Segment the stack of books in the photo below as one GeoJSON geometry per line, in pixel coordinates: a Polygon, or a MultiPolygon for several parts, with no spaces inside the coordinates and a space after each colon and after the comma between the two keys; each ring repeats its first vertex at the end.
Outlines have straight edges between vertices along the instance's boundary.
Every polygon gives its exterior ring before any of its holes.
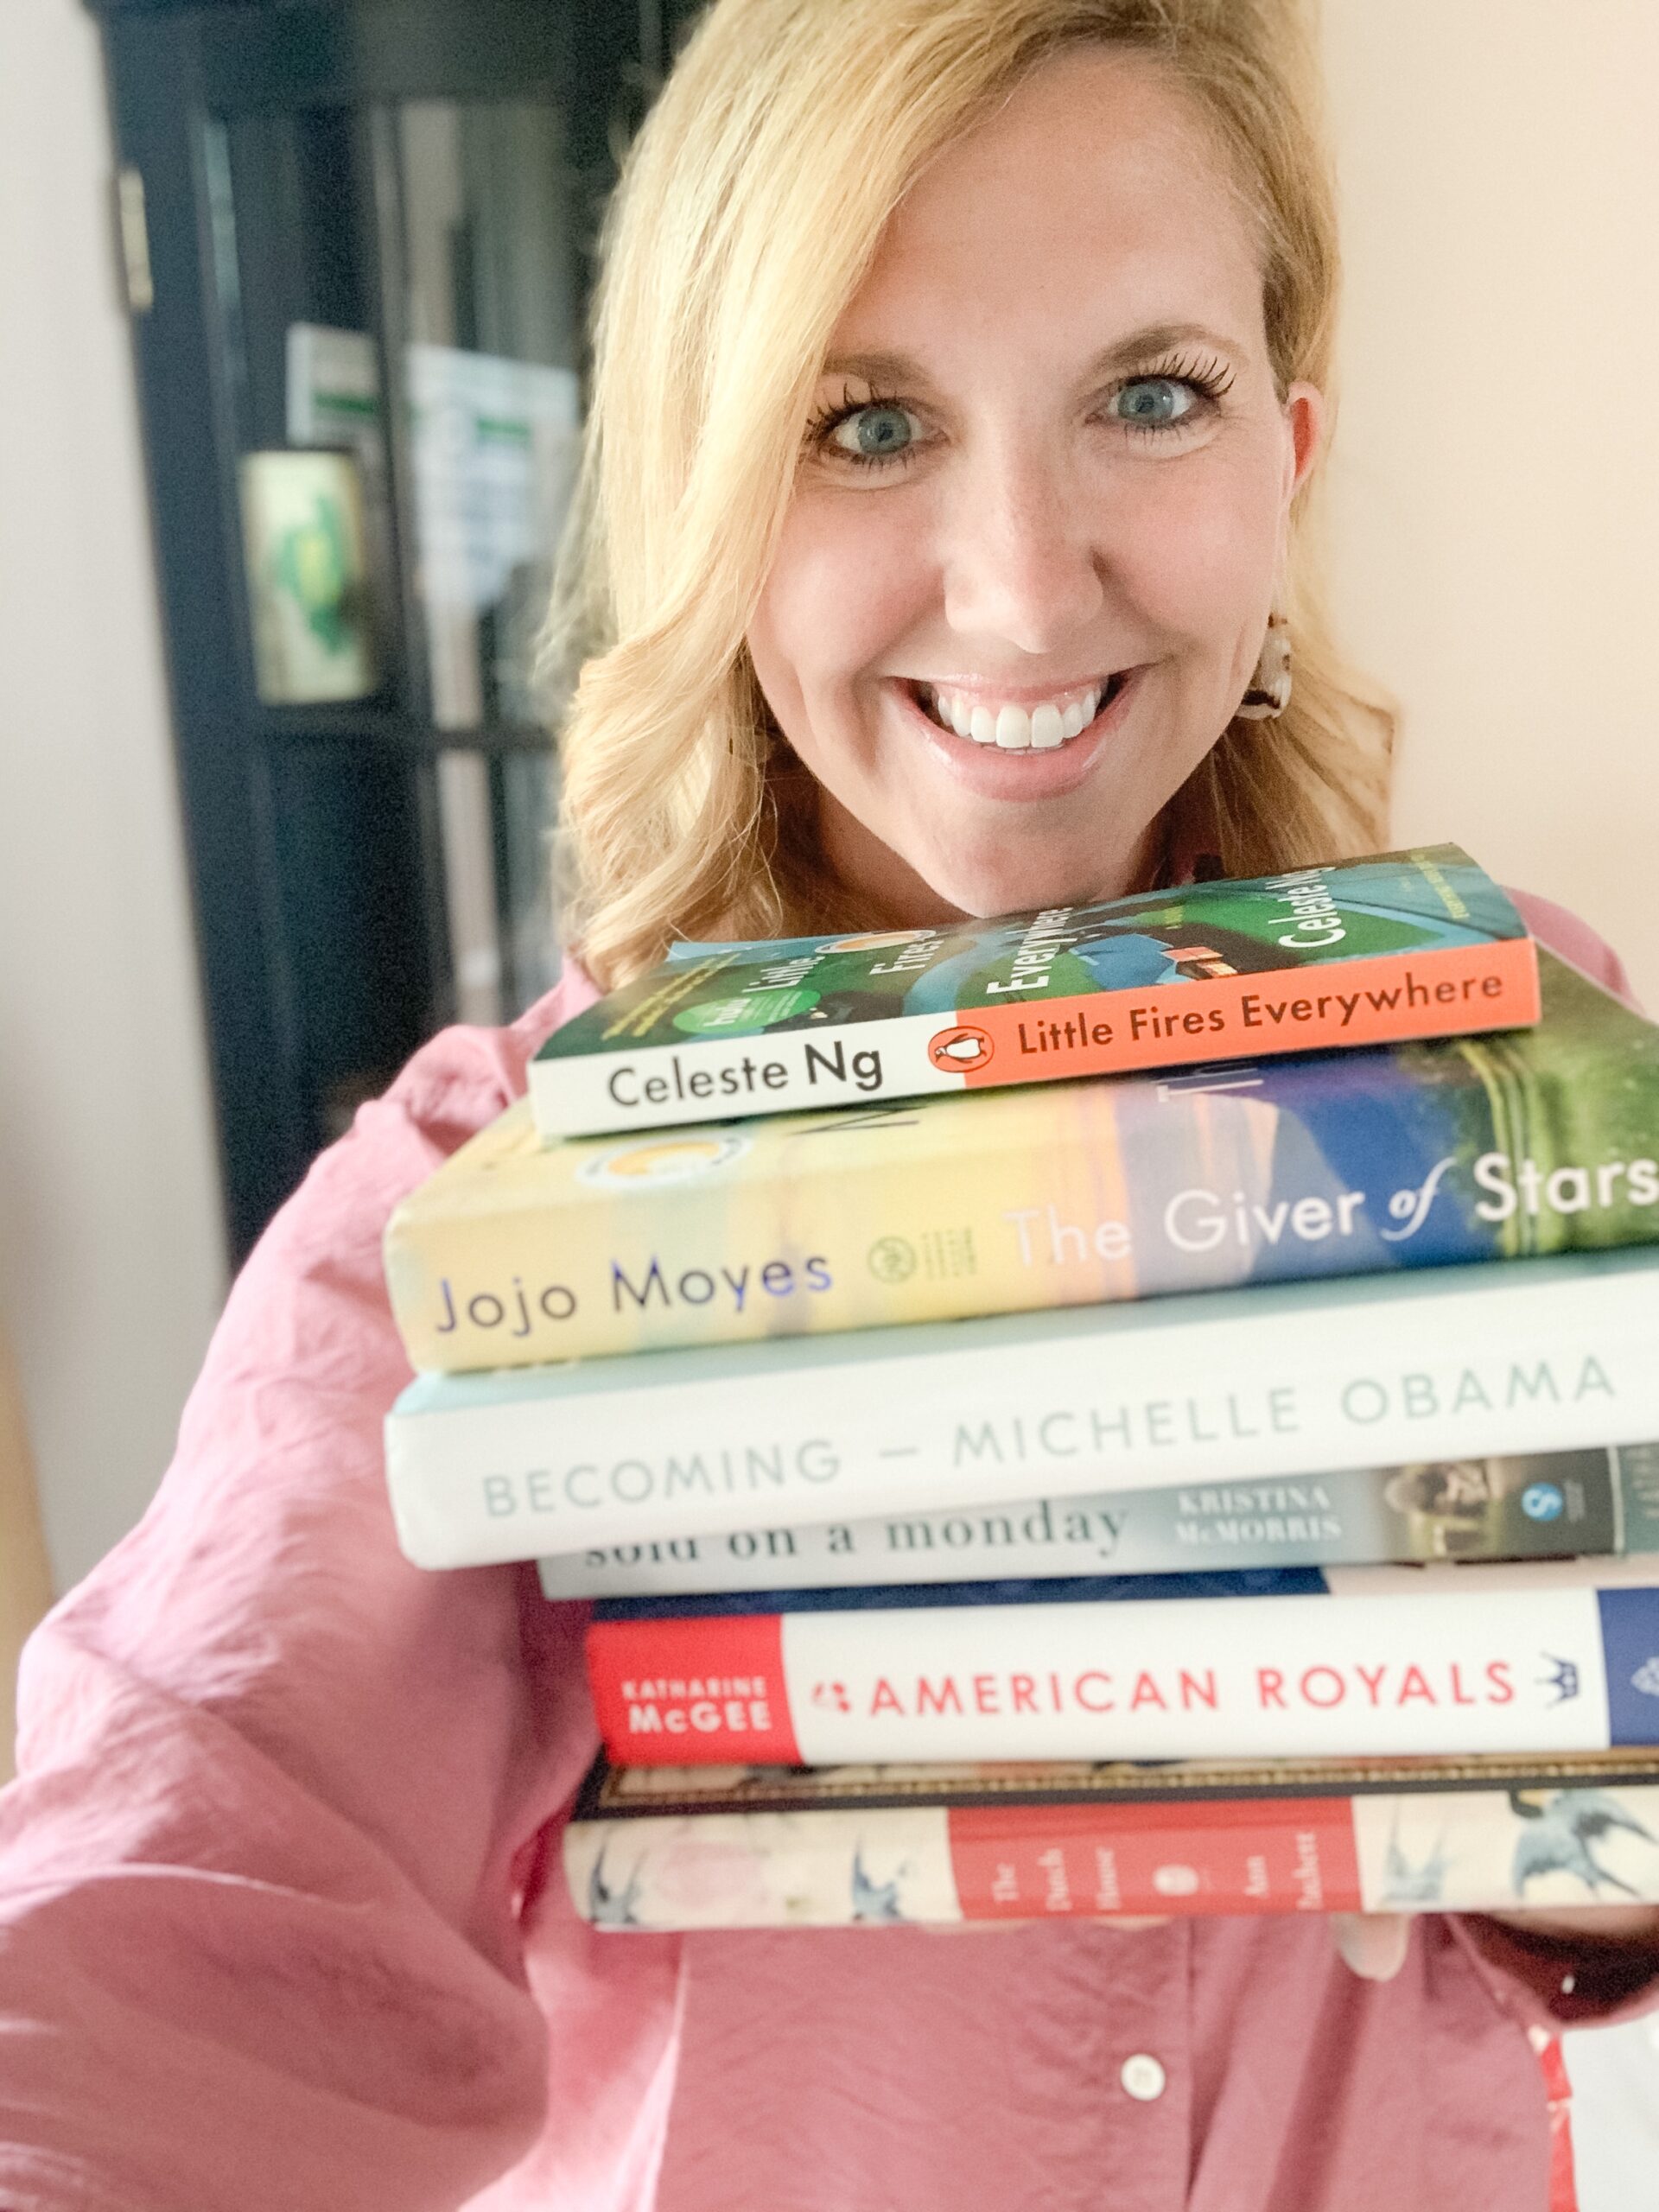
{"type": "Polygon", "coordinates": [[[548,1600],[594,1600],[587,1660],[604,1747],[565,1834],[565,1865],[577,1909],[607,1929],[798,1926],[1125,1914],[1492,1908],[1659,1896],[1659,1031],[1534,943],[1508,897],[1456,847],[1438,848],[991,922],[758,944],[689,945],[550,1038],[521,1100],[403,1204],[386,1232],[389,1289],[416,1378],[388,1418],[388,1479],[402,1548],[429,1569],[537,1559],[548,1600]]]}

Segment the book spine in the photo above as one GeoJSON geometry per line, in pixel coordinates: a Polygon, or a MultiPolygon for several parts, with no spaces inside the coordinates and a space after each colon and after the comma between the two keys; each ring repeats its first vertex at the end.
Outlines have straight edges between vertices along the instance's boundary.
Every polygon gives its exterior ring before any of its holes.
{"type": "Polygon", "coordinates": [[[1580,1448],[1659,1434],[1659,1335],[1649,1269],[1611,1254],[1513,1268],[1437,1270],[1363,1286],[1302,1285],[1161,1306],[1098,1308],[518,1371],[507,1376],[420,1378],[387,1418],[387,1476],[399,1541],[414,1563],[438,1568],[748,1528],[762,1506],[770,1524],[788,1527],[893,1510],[1278,1477],[1394,1460],[1580,1448]]]}
{"type": "Polygon", "coordinates": [[[976,1923],[1148,1914],[1176,1916],[1336,1911],[1478,1911],[1597,1902],[1611,1892],[1626,1902],[1659,1902],[1659,1787],[1637,1786],[1584,1791],[1465,1791],[1148,1804],[882,1807],[576,1820],[564,1832],[565,1875],[577,1913],[602,1929],[652,1930],[976,1923]]]}
{"type": "MultiPolygon", "coordinates": [[[[1484,1256],[1506,1241],[1475,1209],[1496,1207],[1466,1173],[1495,1141],[1492,1090],[1461,1057],[1441,1070],[1433,1092],[1393,1068],[1371,1069],[1364,1100],[1399,1099],[1401,1125],[1433,1127],[1440,1147],[1370,1145],[1362,1186],[1336,1172],[1318,1141],[1325,1100],[1301,1105],[1295,1083],[1229,1069],[1206,1086],[1073,1086],[1042,1098],[979,1102],[931,1124],[896,1113],[820,1118],[785,1142],[767,1128],[745,1172],[655,1172],[665,1146],[690,1156],[715,1140],[650,1138],[594,1151],[576,1176],[479,1206],[463,1185],[454,1211],[417,1207],[394,1214],[385,1243],[388,1290],[410,1363],[419,1371],[451,1371],[1123,1300],[1256,1281],[1380,1273],[1484,1256]],[[881,1122],[897,1122],[886,1151],[874,1137],[881,1122]],[[876,1147],[849,1165],[851,1139],[876,1147]]],[[[1654,1233],[1659,1222],[1605,1211],[1568,1217],[1567,1235],[1608,1243],[1654,1233]]],[[[749,1140],[735,1130],[721,1141],[734,1152],[749,1140]]]]}
{"type": "MultiPolygon", "coordinates": [[[[1362,1275],[1520,1254],[1548,1237],[1563,1249],[1650,1239],[1659,1229],[1659,1169],[1638,1158],[1618,1198],[1516,1228],[1513,1154],[1546,1147],[1558,1083],[1526,1084],[1494,1052],[1468,1046],[1414,1073],[1378,1056],[1218,1071],[1162,1084],[1090,1085],[902,1110],[591,1147],[579,1168],[521,1179],[509,1204],[497,1182],[484,1202],[460,1179],[450,1211],[427,1201],[396,1212],[386,1234],[387,1286],[410,1363],[419,1371],[451,1371],[1097,1303],[1259,1281],[1362,1275]],[[1332,1133],[1344,1102],[1353,1107],[1346,1129],[1332,1133]]],[[[1599,1126],[1550,1167],[1586,1185],[1600,1157],[1599,1126]]],[[[1580,1092],[1634,1082],[1609,1051],[1576,1072],[1580,1092]]]]}
{"type": "Polygon", "coordinates": [[[1659,1444],[1327,1472],[1300,1478],[1000,1503],[970,1511],[936,1509],[791,1529],[766,1526],[543,1558],[538,1564],[543,1594],[554,1599],[880,1586],[900,1579],[914,1585],[1015,1577],[1038,1580],[1094,1573],[1150,1574],[1198,1570],[1612,1554],[1659,1548],[1659,1444]]]}
{"type": "Polygon", "coordinates": [[[537,1128],[550,1142],[562,1139],[988,1088],[1516,1028],[1537,1022],[1541,1008],[1536,945],[1524,938],[1347,960],[1325,967],[1205,978],[926,1014],[825,1024],[817,1031],[688,1039],[671,1046],[639,1046],[532,1061],[528,1079],[537,1128]]]}
{"type": "Polygon", "coordinates": [[[1597,1750],[1659,1743],[1659,1587],[1565,1585],[1534,1565],[1511,1586],[1492,1586],[1494,1569],[1427,1589],[1409,1571],[1390,1592],[813,1611],[597,1621],[588,1629],[588,1676],[606,1749],[613,1764],[830,1764],[901,1762],[1411,1756],[1597,1750]]]}

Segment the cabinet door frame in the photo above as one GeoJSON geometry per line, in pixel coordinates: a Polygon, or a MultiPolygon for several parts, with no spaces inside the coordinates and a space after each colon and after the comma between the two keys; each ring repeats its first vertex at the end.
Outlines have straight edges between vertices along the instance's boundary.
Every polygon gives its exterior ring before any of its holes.
{"type": "MultiPolygon", "coordinates": [[[[286,936],[275,807],[287,749],[345,747],[405,765],[415,788],[422,943],[409,956],[425,963],[426,1031],[448,1017],[453,1001],[436,817],[435,756],[456,747],[486,753],[544,747],[544,733],[505,726],[459,733],[432,727],[414,607],[403,590],[388,689],[373,701],[324,708],[261,706],[255,693],[242,561],[233,395],[228,387],[222,289],[222,178],[214,189],[215,133],[237,115],[340,105],[370,114],[408,100],[557,99],[569,119],[572,164],[586,193],[603,190],[619,144],[644,109],[657,10],[632,0],[357,0],[179,4],[179,0],[90,0],[104,25],[115,136],[129,210],[140,191],[153,294],[132,325],[194,913],[215,1096],[228,1243],[238,1262],[304,1171],[320,1141],[315,1103],[308,1094],[296,975],[286,936]]],[[[385,281],[386,223],[363,237],[385,391],[394,407],[397,381],[384,373],[403,336],[386,324],[402,294],[385,281]]]]}

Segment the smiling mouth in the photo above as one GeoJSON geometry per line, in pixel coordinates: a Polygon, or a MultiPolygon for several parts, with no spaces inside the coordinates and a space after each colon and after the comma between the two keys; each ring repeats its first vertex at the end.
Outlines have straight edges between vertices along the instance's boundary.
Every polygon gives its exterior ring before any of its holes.
{"type": "Polygon", "coordinates": [[[909,681],[905,687],[921,710],[940,728],[974,743],[1008,752],[1046,752],[1061,748],[1080,736],[1119,694],[1131,672],[1125,669],[1093,684],[1064,691],[1033,705],[997,700],[943,685],[909,681]]]}

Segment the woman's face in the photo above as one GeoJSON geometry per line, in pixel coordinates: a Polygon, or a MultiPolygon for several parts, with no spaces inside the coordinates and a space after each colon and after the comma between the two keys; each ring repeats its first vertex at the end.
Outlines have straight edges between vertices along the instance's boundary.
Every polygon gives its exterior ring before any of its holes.
{"type": "Polygon", "coordinates": [[[884,921],[914,922],[1114,896],[1154,861],[1159,815],[1224,728],[1248,684],[1268,623],[1291,498],[1318,446],[1320,395],[1304,384],[1279,401],[1265,348],[1260,270],[1249,223],[1194,111],[1151,65],[1102,52],[1059,57],[925,171],[891,219],[868,276],[835,333],[778,553],[748,638],[758,678],[780,727],[821,785],[823,844],[836,873],[884,921]]]}

